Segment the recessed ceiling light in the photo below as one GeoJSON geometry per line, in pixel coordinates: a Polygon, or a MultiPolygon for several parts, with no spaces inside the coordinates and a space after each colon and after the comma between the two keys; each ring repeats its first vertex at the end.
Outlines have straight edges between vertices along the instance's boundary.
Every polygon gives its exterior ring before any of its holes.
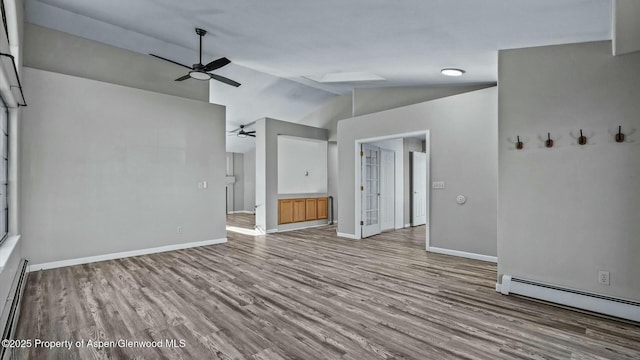
{"type": "Polygon", "coordinates": [[[451,76],[455,77],[463,75],[465,72],[464,70],[455,68],[445,68],[441,70],[441,73],[446,76],[451,76]]]}

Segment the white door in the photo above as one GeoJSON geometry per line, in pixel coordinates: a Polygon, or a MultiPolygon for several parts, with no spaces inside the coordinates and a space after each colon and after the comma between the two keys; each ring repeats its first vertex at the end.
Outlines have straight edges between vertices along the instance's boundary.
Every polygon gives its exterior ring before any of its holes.
{"type": "Polygon", "coordinates": [[[411,191],[412,195],[411,202],[411,226],[426,225],[428,215],[427,188],[427,177],[428,173],[427,158],[427,154],[420,152],[411,152],[411,191]]]}
{"type": "Polygon", "coordinates": [[[363,144],[361,146],[361,189],[362,215],[361,219],[362,233],[363,238],[381,233],[379,211],[380,205],[380,201],[379,197],[380,193],[380,149],[374,146],[363,144]]]}
{"type": "Polygon", "coordinates": [[[390,150],[382,149],[381,148],[380,153],[381,162],[380,167],[380,225],[381,231],[389,230],[395,228],[395,152],[390,150]]]}

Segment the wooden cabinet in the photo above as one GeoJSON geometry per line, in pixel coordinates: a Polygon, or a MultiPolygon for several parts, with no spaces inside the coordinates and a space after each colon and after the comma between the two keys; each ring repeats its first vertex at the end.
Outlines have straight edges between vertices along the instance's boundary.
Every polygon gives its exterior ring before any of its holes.
{"type": "Polygon", "coordinates": [[[310,199],[306,199],[306,221],[310,221],[317,220],[317,199],[315,198],[308,198],[310,199]]]}
{"type": "Polygon", "coordinates": [[[278,224],[286,224],[300,222],[320,220],[328,219],[328,198],[323,197],[321,198],[306,198],[284,199],[279,199],[278,214],[278,224]]]}
{"type": "Polygon", "coordinates": [[[301,222],[306,221],[306,203],[305,199],[293,199],[293,222],[301,222]]]}
{"type": "Polygon", "coordinates": [[[319,220],[324,219],[328,219],[328,198],[318,198],[317,201],[317,219],[319,220]]]}
{"type": "Polygon", "coordinates": [[[294,214],[293,199],[285,199],[279,201],[279,224],[285,224],[294,222],[294,214]]]}

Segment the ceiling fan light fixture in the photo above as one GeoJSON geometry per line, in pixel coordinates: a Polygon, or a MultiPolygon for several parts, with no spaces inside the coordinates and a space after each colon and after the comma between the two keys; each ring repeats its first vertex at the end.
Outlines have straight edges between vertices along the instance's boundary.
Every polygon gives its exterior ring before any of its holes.
{"type": "Polygon", "coordinates": [[[199,80],[205,81],[206,80],[210,80],[211,76],[208,73],[200,71],[190,71],[189,74],[190,77],[194,79],[199,80]]]}
{"type": "Polygon", "coordinates": [[[460,69],[456,68],[445,68],[441,70],[441,73],[446,76],[456,77],[461,76],[465,73],[465,70],[460,69]]]}
{"type": "Polygon", "coordinates": [[[240,138],[246,138],[248,135],[244,132],[238,132],[237,135],[240,138]]]}

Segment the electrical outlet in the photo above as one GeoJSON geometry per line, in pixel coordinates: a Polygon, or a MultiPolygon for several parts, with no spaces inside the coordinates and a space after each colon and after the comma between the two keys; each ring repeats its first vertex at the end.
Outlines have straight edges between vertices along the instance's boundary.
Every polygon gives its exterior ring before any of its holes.
{"type": "Polygon", "coordinates": [[[182,226],[178,226],[177,228],[177,232],[178,234],[182,234],[183,232],[183,228],[182,226]]]}
{"type": "Polygon", "coordinates": [[[598,283],[601,284],[606,285],[610,285],[610,275],[609,271],[599,271],[598,274],[598,283]]]}

